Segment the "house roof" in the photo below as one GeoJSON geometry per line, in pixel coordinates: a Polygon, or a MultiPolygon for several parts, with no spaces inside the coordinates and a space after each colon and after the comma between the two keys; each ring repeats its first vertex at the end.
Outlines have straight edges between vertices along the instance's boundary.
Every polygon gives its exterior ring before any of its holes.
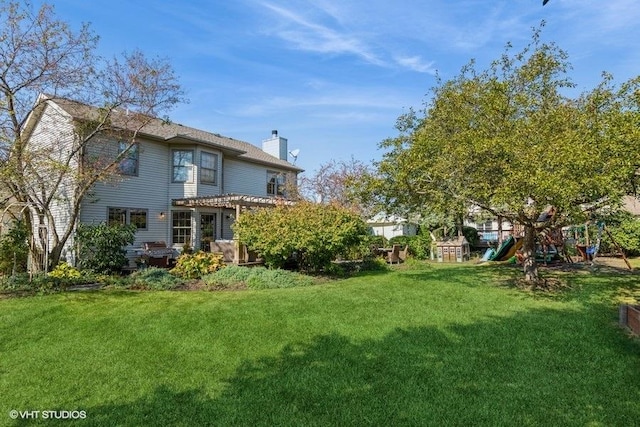
{"type": "MultiPolygon", "coordinates": [[[[173,144],[197,144],[209,146],[223,151],[226,155],[251,162],[263,164],[295,172],[300,172],[304,170],[284,160],[282,160],[267,153],[260,148],[248,142],[238,140],[228,137],[176,123],[170,122],[153,117],[143,116],[137,116],[144,118],[136,123],[140,125],[140,135],[150,139],[162,141],[173,144]]],[[[62,98],[50,98],[49,100],[55,103],[74,119],[81,120],[97,119],[100,109],[75,101],[62,98]]],[[[129,115],[128,111],[119,111],[113,115],[112,122],[116,125],[120,124],[123,128],[132,128],[135,120],[133,114],[129,115]]]]}
{"type": "Polygon", "coordinates": [[[371,218],[366,221],[370,225],[385,225],[408,224],[417,224],[416,221],[407,220],[407,219],[393,214],[389,215],[383,212],[377,214],[371,218]]]}

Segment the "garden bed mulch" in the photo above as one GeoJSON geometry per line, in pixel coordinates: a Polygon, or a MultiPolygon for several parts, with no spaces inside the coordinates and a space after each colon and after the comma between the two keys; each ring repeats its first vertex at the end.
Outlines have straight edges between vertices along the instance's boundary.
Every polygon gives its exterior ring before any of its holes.
{"type": "Polygon", "coordinates": [[[68,291],[87,291],[96,290],[100,289],[104,287],[101,283],[90,283],[88,284],[74,285],[67,288],[68,291]]]}

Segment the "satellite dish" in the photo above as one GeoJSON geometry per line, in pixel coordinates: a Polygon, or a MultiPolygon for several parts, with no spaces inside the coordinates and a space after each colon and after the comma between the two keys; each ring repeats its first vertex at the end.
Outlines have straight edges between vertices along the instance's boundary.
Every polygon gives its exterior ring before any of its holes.
{"type": "Polygon", "coordinates": [[[300,152],[300,150],[299,149],[295,149],[291,151],[290,150],[289,154],[293,159],[293,160],[294,165],[300,152]]]}

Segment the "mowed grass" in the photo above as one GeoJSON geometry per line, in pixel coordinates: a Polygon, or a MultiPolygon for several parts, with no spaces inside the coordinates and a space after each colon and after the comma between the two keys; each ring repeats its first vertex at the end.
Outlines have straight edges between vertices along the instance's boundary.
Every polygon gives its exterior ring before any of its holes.
{"type": "Polygon", "coordinates": [[[637,294],[640,276],[608,273],[572,273],[562,277],[572,288],[556,295],[529,294],[509,286],[505,280],[517,273],[511,266],[431,265],[416,270],[402,268],[304,288],[256,291],[190,292],[80,292],[0,300],[0,425],[83,425],[100,426],[177,425],[248,426],[447,425],[525,426],[529,425],[632,426],[640,420],[640,342],[617,327],[617,302],[637,294]],[[85,410],[86,419],[61,421],[12,419],[9,411],[85,410]]]}

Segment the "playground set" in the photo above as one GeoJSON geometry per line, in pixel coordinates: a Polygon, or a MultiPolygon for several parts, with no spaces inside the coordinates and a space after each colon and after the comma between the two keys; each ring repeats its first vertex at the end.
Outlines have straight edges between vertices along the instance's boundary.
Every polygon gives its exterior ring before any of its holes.
{"type": "MultiPolygon", "coordinates": [[[[600,250],[603,234],[604,232],[622,257],[630,271],[632,268],[622,249],[617,243],[607,228],[605,222],[597,222],[598,233],[594,242],[589,239],[589,225],[560,228],[554,228],[548,227],[539,232],[536,250],[536,261],[546,264],[554,262],[560,262],[575,263],[568,250],[571,247],[575,247],[575,252],[581,262],[593,264],[600,250]]],[[[521,264],[523,260],[522,248],[524,239],[512,235],[503,241],[496,249],[490,248],[483,254],[482,261],[509,261],[521,264]]]]}

